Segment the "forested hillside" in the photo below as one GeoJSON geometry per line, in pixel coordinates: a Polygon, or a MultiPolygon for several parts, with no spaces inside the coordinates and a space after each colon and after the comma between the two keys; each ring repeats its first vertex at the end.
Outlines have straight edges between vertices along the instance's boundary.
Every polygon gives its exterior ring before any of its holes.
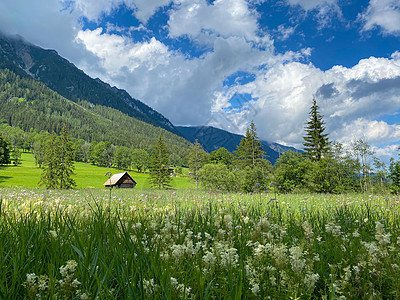
{"type": "Polygon", "coordinates": [[[55,50],[46,50],[28,43],[19,37],[8,37],[0,33],[0,67],[9,69],[21,76],[31,76],[66,98],[75,102],[87,101],[94,104],[110,107],[118,110],[132,117],[145,122],[165,129],[179,135],[180,133],[168,119],[142,102],[133,98],[124,90],[113,87],[99,79],[94,79],[90,77],[71,63],[57,54],[55,50]]]}
{"type": "Polygon", "coordinates": [[[131,117],[115,109],[82,101],[75,103],[61,96],[41,83],[29,77],[21,77],[7,69],[0,69],[0,120],[14,127],[18,126],[25,131],[34,131],[60,132],[64,122],[72,137],[90,142],[108,141],[115,145],[120,145],[135,148],[149,149],[153,146],[161,133],[170,151],[180,156],[184,156],[190,144],[187,140],[168,131],[131,117]]]}

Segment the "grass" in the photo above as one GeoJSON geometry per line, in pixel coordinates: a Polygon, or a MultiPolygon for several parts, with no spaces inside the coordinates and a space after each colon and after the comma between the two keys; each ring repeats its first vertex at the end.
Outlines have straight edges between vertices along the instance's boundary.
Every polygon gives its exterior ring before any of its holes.
{"type": "MultiPolygon", "coordinates": [[[[22,153],[22,164],[18,166],[0,166],[0,187],[15,186],[29,188],[37,187],[41,176],[42,170],[36,167],[35,164],[33,155],[29,153],[22,153]]],[[[94,166],[90,164],[76,162],[75,165],[75,171],[76,175],[73,177],[77,184],[78,189],[86,188],[90,187],[99,188],[103,187],[103,184],[107,179],[104,174],[109,171],[113,173],[123,172],[124,171],[113,168],[106,168],[94,166]]],[[[130,175],[134,178],[137,183],[136,188],[141,189],[151,188],[148,174],[140,173],[133,171],[129,171],[130,175]]],[[[194,183],[187,177],[177,177],[172,179],[171,186],[176,189],[185,189],[194,187],[194,183]]]]}
{"type": "Polygon", "coordinates": [[[400,299],[399,259],[400,227],[400,203],[398,198],[367,195],[279,195],[276,202],[269,194],[252,195],[209,193],[191,190],[166,191],[140,190],[114,190],[110,198],[107,190],[89,189],[70,191],[50,191],[38,189],[24,189],[2,188],[0,195],[0,298],[34,299],[38,297],[64,299],[308,299],[400,299]]]}

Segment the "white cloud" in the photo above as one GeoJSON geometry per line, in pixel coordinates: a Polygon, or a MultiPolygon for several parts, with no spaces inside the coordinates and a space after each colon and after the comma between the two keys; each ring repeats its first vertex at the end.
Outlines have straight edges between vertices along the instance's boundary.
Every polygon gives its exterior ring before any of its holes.
{"type": "Polygon", "coordinates": [[[400,144],[393,144],[395,145],[390,145],[382,147],[378,148],[380,147],[373,146],[372,149],[373,153],[374,152],[377,157],[383,158],[383,160],[387,163],[391,157],[395,157],[398,152],[399,154],[399,150],[400,144]]]}
{"type": "Polygon", "coordinates": [[[101,16],[110,14],[114,10],[118,8],[121,5],[125,3],[128,7],[132,7],[134,1],[114,0],[74,0],[72,3],[74,8],[80,15],[84,16],[89,20],[94,21],[98,21],[101,16]]]}
{"type": "Polygon", "coordinates": [[[338,4],[338,0],[287,0],[288,4],[295,7],[301,7],[306,13],[311,12],[317,11],[315,17],[318,23],[318,28],[330,27],[331,19],[336,16],[342,19],[342,13],[340,8],[338,4]]]}
{"type": "MultiPolygon", "coordinates": [[[[327,130],[330,134],[331,139],[344,142],[365,136],[370,143],[382,145],[395,142],[400,139],[400,124],[390,124],[384,121],[377,121],[381,117],[393,114],[400,110],[400,61],[396,53],[390,58],[371,58],[362,60],[352,68],[346,68],[338,66],[326,71],[322,71],[310,64],[304,64],[296,62],[281,64],[259,72],[253,82],[240,86],[236,86],[230,89],[238,93],[251,93],[253,100],[247,114],[240,112],[234,117],[239,118],[237,122],[245,128],[252,118],[255,122],[261,138],[268,140],[301,147],[304,124],[307,119],[313,96],[315,96],[326,123],[327,130]]],[[[229,105],[227,96],[224,103],[219,97],[218,102],[219,107],[229,105]]]]}
{"type": "Polygon", "coordinates": [[[298,5],[302,7],[303,9],[307,11],[312,10],[326,6],[337,6],[337,4],[338,0],[287,0],[289,4],[293,6],[298,5]]]}
{"type": "Polygon", "coordinates": [[[102,60],[104,68],[109,72],[116,73],[120,72],[122,68],[126,68],[131,72],[138,68],[139,66],[144,65],[150,70],[154,69],[158,64],[168,64],[168,47],[158,41],[153,36],[148,42],[138,43],[134,43],[126,37],[114,34],[102,33],[102,28],[98,28],[92,31],[88,29],[84,31],[79,31],[77,35],[77,40],[83,43],[88,50],[99,57],[102,60]]]}
{"type": "Polygon", "coordinates": [[[366,141],[372,144],[381,144],[382,142],[386,143],[397,142],[400,140],[400,125],[395,124],[391,125],[383,121],[371,120],[373,121],[367,120],[361,117],[357,119],[343,125],[339,131],[337,135],[341,137],[339,141],[347,144],[356,139],[365,138],[366,141]]]}
{"type": "Polygon", "coordinates": [[[363,28],[364,31],[374,30],[376,27],[380,27],[384,35],[390,34],[395,35],[400,35],[400,0],[370,0],[369,6],[363,13],[359,15],[359,19],[364,23],[363,28]]]}
{"type": "Polygon", "coordinates": [[[276,31],[278,34],[278,39],[282,41],[283,41],[287,40],[290,36],[294,34],[296,27],[285,27],[282,23],[281,26],[280,24],[276,30],[276,31]]]}
{"type": "Polygon", "coordinates": [[[141,22],[146,23],[149,19],[160,7],[164,7],[168,5],[173,1],[171,0],[150,0],[152,1],[146,0],[135,0],[135,5],[136,9],[134,14],[141,22]]]}
{"type": "Polygon", "coordinates": [[[257,17],[256,11],[250,10],[245,0],[215,0],[213,4],[209,4],[204,0],[181,0],[177,2],[175,9],[171,10],[170,14],[170,18],[168,22],[170,34],[171,37],[178,37],[183,35],[187,35],[193,38],[196,38],[208,31],[224,37],[235,36],[243,37],[250,41],[259,41],[260,39],[256,34],[258,30],[257,17]]]}

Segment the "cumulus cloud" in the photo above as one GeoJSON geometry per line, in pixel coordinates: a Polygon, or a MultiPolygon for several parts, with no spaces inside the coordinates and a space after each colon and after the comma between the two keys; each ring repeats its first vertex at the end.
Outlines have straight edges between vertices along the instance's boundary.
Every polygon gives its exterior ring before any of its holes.
{"type": "Polygon", "coordinates": [[[369,6],[364,12],[359,15],[359,19],[364,23],[363,27],[363,31],[367,31],[372,30],[378,27],[382,30],[382,33],[386,35],[391,34],[396,36],[400,35],[400,0],[370,0],[369,6]]]}
{"type": "MultiPolygon", "coordinates": [[[[263,139],[301,147],[304,124],[307,119],[312,100],[314,95],[326,122],[327,130],[334,141],[348,142],[356,138],[366,137],[369,142],[376,144],[386,144],[395,142],[400,139],[400,126],[377,120],[383,116],[396,113],[400,108],[400,62],[397,55],[392,55],[392,58],[371,58],[362,60],[352,68],[347,68],[336,66],[329,70],[323,71],[310,64],[304,64],[297,62],[292,62],[278,65],[258,73],[256,79],[252,82],[232,88],[238,93],[250,93],[254,100],[250,101],[252,116],[263,139]]],[[[251,119],[246,119],[246,115],[241,112],[235,118],[243,118],[237,122],[246,127],[251,119]]],[[[229,107],[229,100],[227,96],[224,103],[219,98],[219,106],[229,107]]]]}
{"type": "Polygon", "coordinates": [[[153,36],[148,42],[138,43],[134,43],[126,37],[114,34],[102,33],[102,28],[98,28],[92,31],[88,29],[84,31],[79,31],[77,35],[77,40],[84,44],[88,50],[100,58],[101,58],[103,66],[108,72],[116,73],[120,72],[122,68],[126,68],[131,72],[144,64],[150,71],[160,64],[168,64],[168,47],[158,41],[153,36]]]}
{"type": "Polygon", "coordinates": [[[170,17],[168,22],[169,28],[169,33],[171,37],[177,37],[185,35],[195,38],[207,32],[211,32],[224,37],[235,36],[240,36],[252,41],[261,40],[257,35],[258,28],[257,19],[257,12],[249,9],[248,4],[245,0],[215,0],[212,4],[208,4],[206,0],[179,0],[174,9],[170,11],[170,17]]]}
{"type": "Polygon", "coordinates": [[[376,156],[381,158],[387,163],[391,157],[395,157],[399,152],[400,144],[392,144],[394,145],[389,145],[381,147],[379,147],[373,146],[372,149],[376,156]]]}
{"type": "Polygon", "coordinates": [[[400,125],[393,124],[391,125],[383,121],[371,120],[373,121],[367,120],[361,117],[357,119],[343,125],[338,132],[340,137],[339,141],[343,143],[349,144],[351,141],[363,138],[367,141],[372,144],[381,144],[382,142],[387,143],[398,142],[400,138],[400,125]]]}
{"type": "MultiPolygon", "coordinates": [[[[127,90],[133,96],[139,99],[146,99],[146,103],[154,107],[177,124],[205,124],[211,115],[211,108],[215,91],[223,90],[223,83],[226,78],[239,70],[247,72],[253,72],[261,65],[268,65],[274,60],[273,49],[261,50],[255,47],[242,37],[215,38],[211,51],[198,58],[189,59],[181,53],[170,50],[165,45],[153,38],[146,42],[134,43],[129,37],[109,34],[97,29],[80,31],[78,35],[79,41],[84,44],[87,49],[101,58],[102,65],[108,72],[100,77],[127,90]]],[[[283,61],[291,56],[289,55],[279,58],[283,61]]]]}

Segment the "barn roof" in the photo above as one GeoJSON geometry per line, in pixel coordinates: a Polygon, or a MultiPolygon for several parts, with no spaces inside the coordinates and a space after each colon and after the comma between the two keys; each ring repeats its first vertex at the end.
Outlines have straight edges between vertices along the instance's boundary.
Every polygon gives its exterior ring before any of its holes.
{"type": "Polygon", "coordinates": [[[121,173],[117,173],[112,175],[103,185],[106,186],[113,186],[117,184],[124,176],[125,174],[131,178],[135,184],[137,182],[127,173],[129,172],[123,172],[121,173]]]}

